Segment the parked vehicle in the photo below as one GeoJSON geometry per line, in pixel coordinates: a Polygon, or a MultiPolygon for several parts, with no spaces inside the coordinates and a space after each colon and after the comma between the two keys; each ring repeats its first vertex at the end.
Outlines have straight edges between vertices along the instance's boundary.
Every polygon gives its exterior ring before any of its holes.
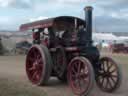
{"type": "Polygon", "coordinates": [[[111,48],[112,53],[126,53],[127,55],[128,51],[128,46],[124,45],[126,44],[120,43],[118,44],[113,44],[111,48]]]}
{"type": "Polygon", "coordinates": [[[23,41],[16,44],[16,51],[20,50],[21,52],[22,53],[28,54],[26,53],[30,50],[28,49],[31,48],[32,44],[26,41],[23,41]]]}

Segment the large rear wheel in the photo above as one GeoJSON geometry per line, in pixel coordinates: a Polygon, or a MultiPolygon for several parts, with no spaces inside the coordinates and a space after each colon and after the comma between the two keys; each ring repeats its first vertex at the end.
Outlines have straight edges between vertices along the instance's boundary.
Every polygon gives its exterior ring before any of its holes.
{"type": "Polygon", "coordinates": [[[28,79],[34,84],[39,85],[41,85],[46,84],[50,76],[52,68],[52,62],[50,54],[47,47],[46,47],[42,45],[33,45],[30,49],[27,55],[26,60],[26,71],[28,79]]]}
{"type": "Polygon", "coordinates": [[[67,78],[70,86],[74,94],[81,96],[86,96],[88,94],[92,87],[94,82],[94,76],[93,69],[90,62],[84,57],[76,57],[72,59],[68,67],[68,76],[67,78]]]}
{"type": "Polygon", "coordinates": [[[122,77],[119,65],[112,59],[108,57],[104,57],[100,59],[100,68],[99,68],[97,73],[96,76],[96,80],[97,84],[101,90],[105,91],[106,92],[111,92],[115,91],[119,86],[120,88],[122,77]]]}
{"type": "Polygon", "coordinates": [[[61,46],[57,48],[56,57],[56,65],[54,66],[55,70],[55,71],[57,74],[58,79],[62,81],[62,82],[66,82],[67,80],[66,81],[67,77],[67,71],[66,73],[67,63],[66,54],[64,48],[61,46]]]}

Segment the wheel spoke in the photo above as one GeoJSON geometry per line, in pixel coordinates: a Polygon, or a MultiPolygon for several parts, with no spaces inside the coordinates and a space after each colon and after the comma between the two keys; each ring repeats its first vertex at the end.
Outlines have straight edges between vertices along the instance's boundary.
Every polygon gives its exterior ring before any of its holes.
{"type": "Polygon", "coordinates": [[[116,68],[109,73],[111,73],[115,72],[117,69],[116,68]]]}
{"type": "Polygon", "coordinates": [[[75,80],[76,79],[76,75],[74,74],[72,74],[71,77],[75,80]]]}
{"type": "Polygon", "coordinates": [[[41,65],[43,61],[42,62],[42,58],[41,58],[37,61],[39,65],[41,65]]]}
{"type": "Polygon", "coordinates": [[[115,85],[116,81],[112,78],[114,77],[110,77],[110,78],[115,85]]]}
{"type": "Polygon", "coordinates": [[[38,69],[37,67],[38,74],[41,74],[42,70],[43,69],[41,64],[38,64],[38,69]]]}
{"type": "Polygon", "coordinates": [[[42,68],[42,64],[40,62],[38,65],[38,68],[42,68]]]}
{"type": "Polygon", "coordinates": [[[109,65],[109,61],[108,60],[105,61],[108,68],[109,65]]]}
{"type": "Polygon", "coordinates": [[[80,72],[80,76],[83,78],[89,77],[87,76],[90,74],[86,73],[82,72],[81,74],[80,72]]]}
{"type": "Polygon", "coordinates": [[[72,71],[75,75],[77,73],[75,69],[75,67],[74,68],[73,66],[72,71]]]}
{"type": "Polygon", "coordinates": [[[76,80],[75,79],[73,83],[77,89],[78,87],[79,89],[79,80],[77,79],[76,80]]]}
{"type": "Polygon", "coordinates": [[[106,77],[106,83],[105,88],[108,88],[109,83],[109,79],[110,78],[106,77]]]}
{"type": "Polygon", "coordinates": [[[33,50],[33,54],[34,58],[36,57],[36,53],[34,48],[33,50]]]}
{"type": "Polygon", "coordinates": [[[103,61],[103,68],[105,71],[105,61],[103,61]]]}
{"type": "Polygon", "coordinates": [[[89,79],[85,78],[82,80],[86,83],[84,84],[88,84],[89,83],[89,79]]]}
{"type": "Polygon", "coordinates": [[[115,78],[119,77],[116,75],[111,75],[111,77],[115,78]]]}
{"type": "Polygon", "coordinates": [[[78,81],[79,89],[81,90],[80,78],[78,81]]]}
{"type": "Polygon", "coordinates": [[[113,87],[111,83],[110,78],[108,78],[109,83],[108,81],[110,88],[112,88],[113,87]]]}
{"type": "Polygon", "coordinates": [[[78,65],[78,74],[80,74],[81,68],[81,62],[79,60],[78,65]]]}
{"type": "Polygon", "coordinates": [[[82,72],[88,74],[88,70],[87,66],[83,66],[86,68],[82,69],[85,71],[82,72]]]}
{"type": "Polygon", "coordinates": [[[34,62],[34,59],[31,57],[30,57],[28,59],[30,62],[34,62]]]}
{"type": "Polygon", "coordinates": [[[37,55],[36,58],[36,60],[40,61],[38,60],[41,58],[40,55],[37,55]]]}
{"type": "Polygon", "coordinates": [[[102,64],[101,67],[102,65],[101,69],[105,72],[105,64],[103,60],[101,63],[102,64]]]}
{"type": "Polygon", "coordinates": [[[105,78],[102,78],[101,85],[103,85],[105,78]]]}
{"type": "Polygon", "coordinates": [[[39,80],[40,77],[39,74],[36,74],[36,80],[39,80]]]}
{"type": "Polygon", "coordinates": [[[36,79],[35,78],[37,74],[37,71],[35,71],[32,76],[32,79],[36,79]]]}
{"type": "Polygon", "coordinates": [[[108,70],[109,62],[107,59],[106,61],[103,61],[107,63],[104,63],[104,68],[105,72],[106,72],[110,71],[108,70]]]}
{"type": "Polygon", "coordinates": [[[33,66],[27,70],[32,71],[36,70],[35,69],[35,67],[33,66]]]}
{"type": "Polygon", "coordinates": [[[110,63],[110,66],[107,68],[109,69],[114,65],[110,63]]]}
{"type": "Polygon", "coordinates": [[[73,67],[77,69],[78,67],[77,62],[76,61],[73,66],[75,66],[73,67]]]}
{"type": "Polygon", "coordinates": [[[111,66],[110,62],[107,60],[107,71],[108,73],[110,68],[108,67],[111,66]]]}

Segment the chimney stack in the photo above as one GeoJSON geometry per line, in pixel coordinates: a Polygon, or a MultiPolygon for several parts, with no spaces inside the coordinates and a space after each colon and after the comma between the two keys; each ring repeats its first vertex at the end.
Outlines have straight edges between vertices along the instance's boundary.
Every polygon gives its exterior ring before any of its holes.
{"type": "Polygon", "coordinates": [[[86,39],[87,37],[86,41],[87,40],[89,45],[87,46],[91,45],[92,41],[92,12],[93,8],[90,6],[88,6],[84,8],[85,13],[85,17],[86,29],[86,33],[87,31],[86,36],[87,34],[86,39]]]}

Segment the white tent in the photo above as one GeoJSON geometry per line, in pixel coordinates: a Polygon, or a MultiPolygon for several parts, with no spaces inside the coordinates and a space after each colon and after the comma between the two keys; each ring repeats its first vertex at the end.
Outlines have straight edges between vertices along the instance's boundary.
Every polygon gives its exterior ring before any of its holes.
{"type": "Polygon", "coordinates": [[[118,37],[114,35],[111,33],[93,33],[92,36],[94,43],[94,45],[102,43],[102,47],[108,47],[113,43],[118,40],[118,37]]]}
{"type": "Polygon", "coordinates": [[[99,41],[114,41],[119,39],[116,37],[116,36],[111,33],[93,33],[93,40],[96,41],[94,40],[99,41]]]}
{"type": "Polygon", "coordinates": [[[128,40],[128,37],[124,36],[120,36],[119,39],[122,40],[128,40]]]}

